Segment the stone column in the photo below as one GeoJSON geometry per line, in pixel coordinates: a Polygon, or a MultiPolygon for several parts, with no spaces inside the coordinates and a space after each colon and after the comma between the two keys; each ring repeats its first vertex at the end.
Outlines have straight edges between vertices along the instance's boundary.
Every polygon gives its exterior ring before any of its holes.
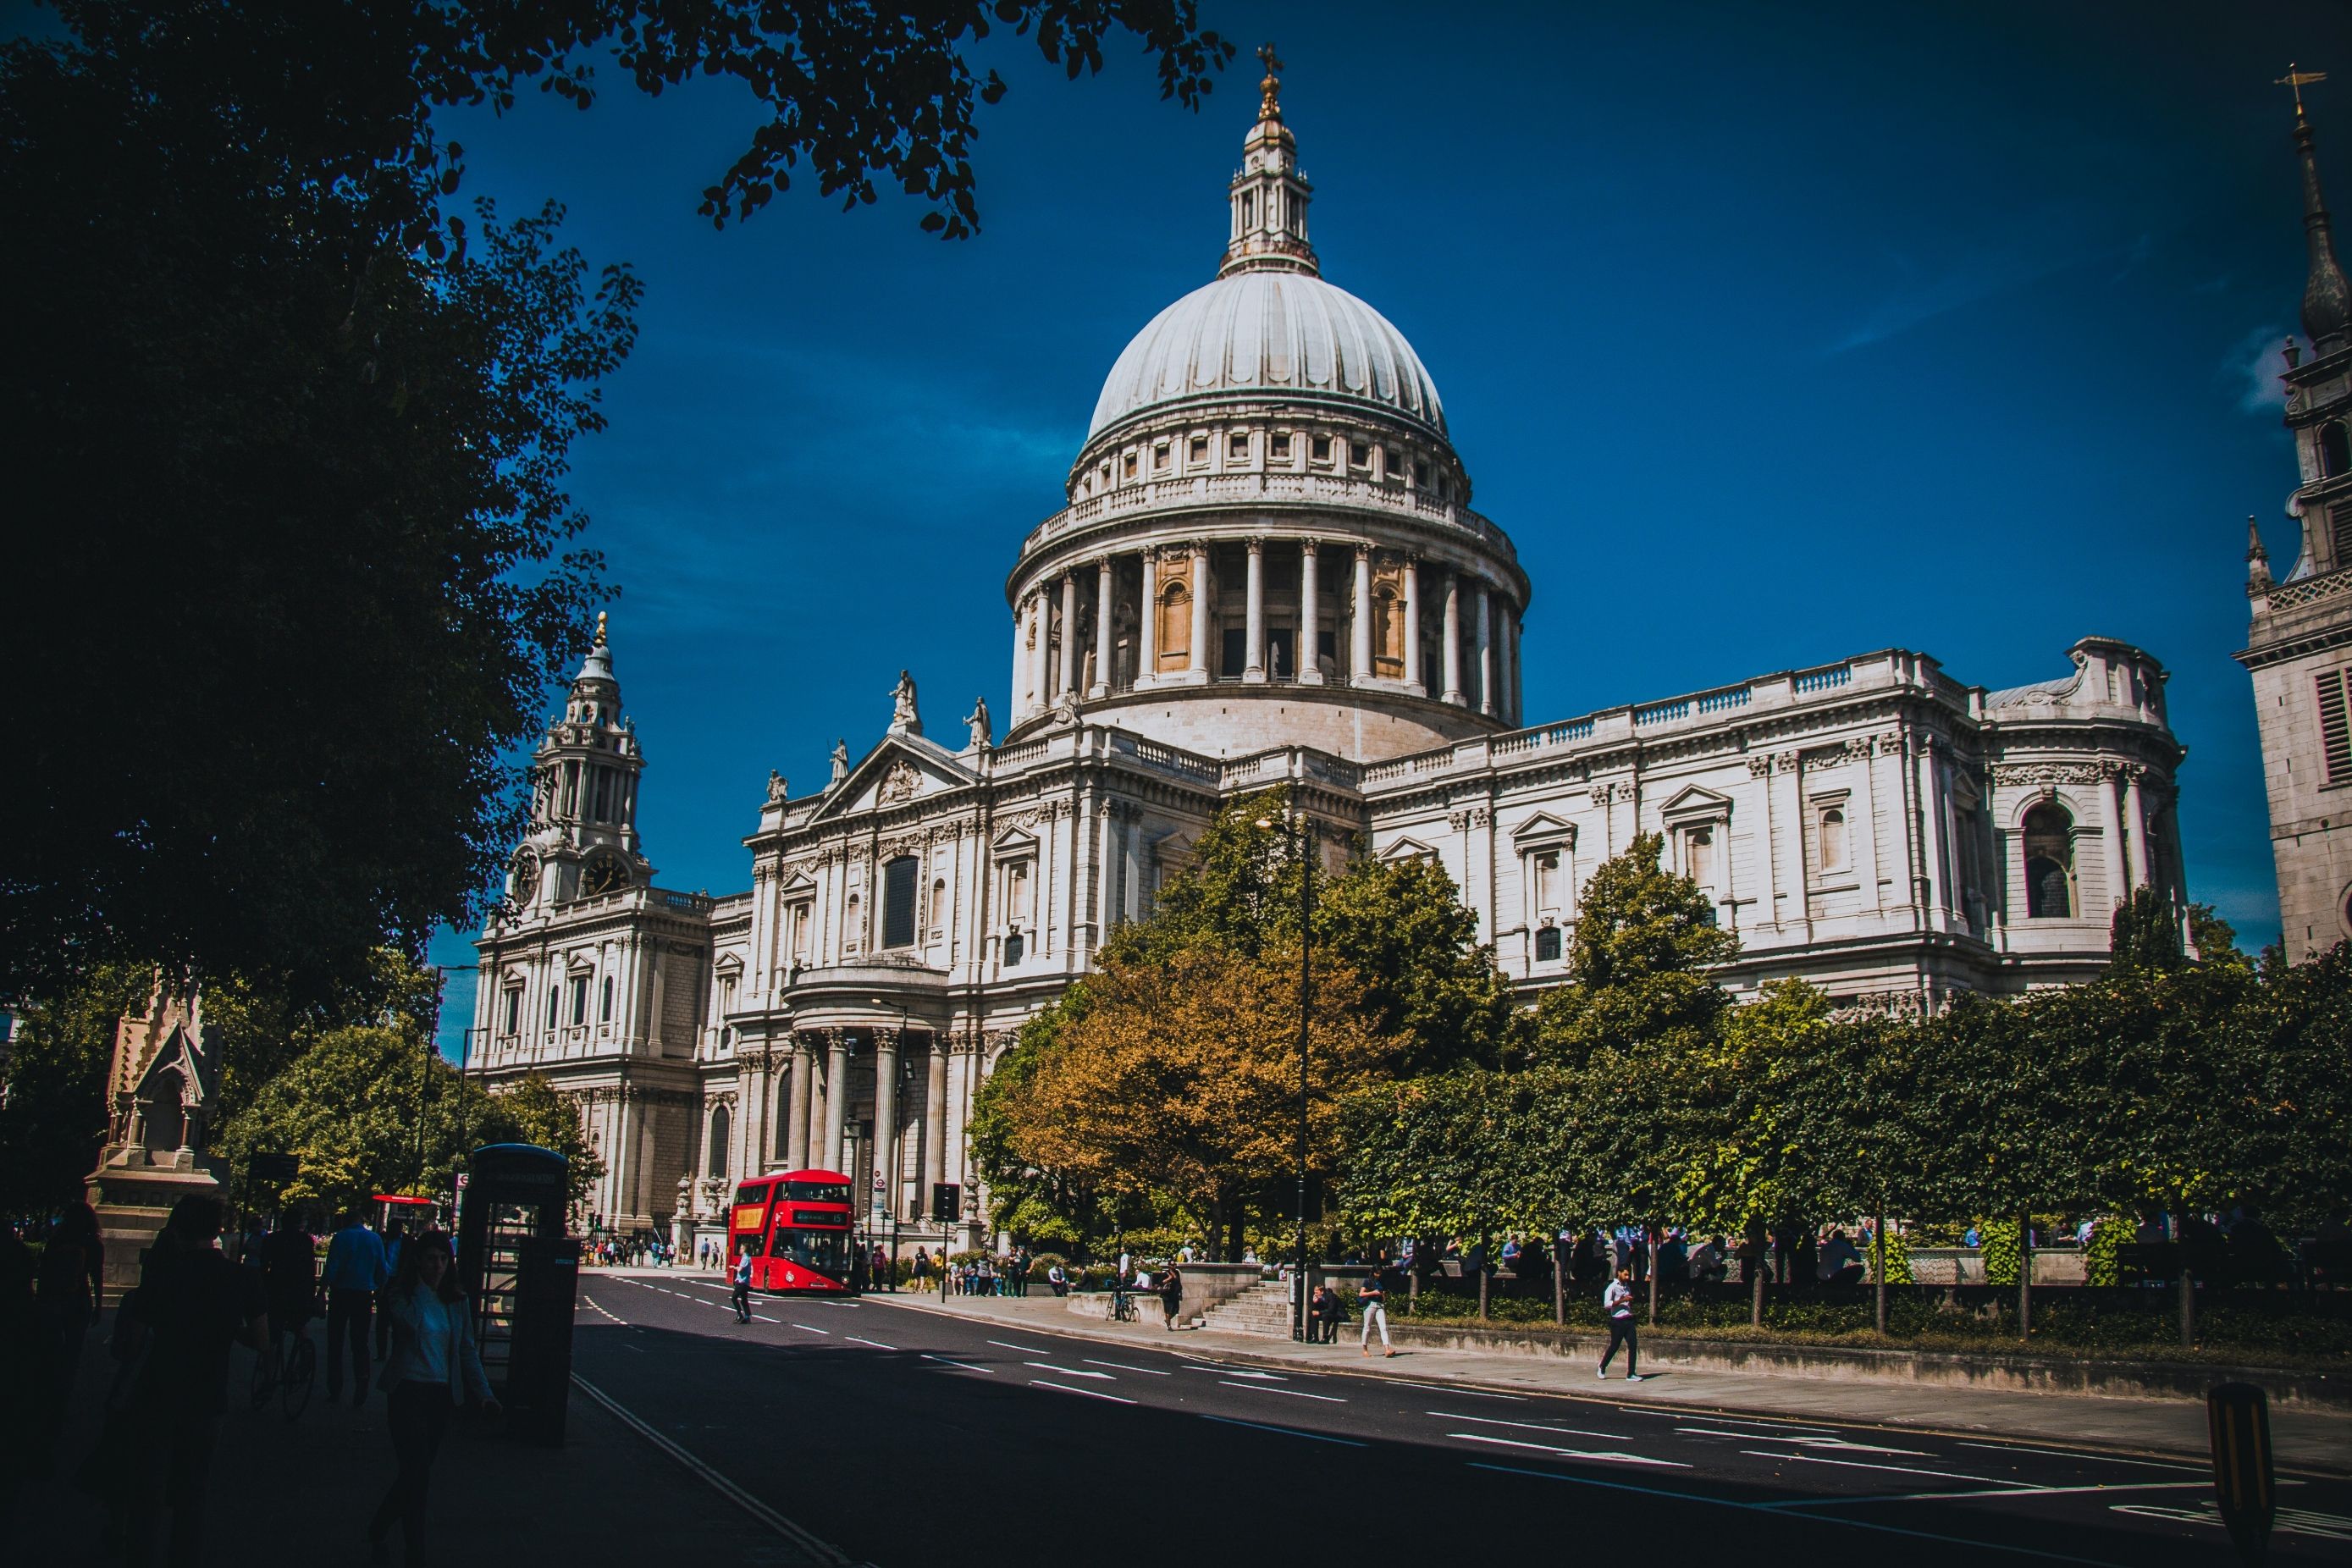
{"type": "Polygon", "coordinates": [[[1061,582],[1061,636],[1055,699],[1073,690],[1076,679],[1077,621],[1076,581],[1074,571],[1065,571],[1061,582]]]}
{"type": "Polygon", "coordinates": [[[1519,656],[1520,616],[1506,605],[1503,639],[1505,671],[1503,679],[1503,692],[1507,707],[1507,720],[1515,726],[1523,724],[1519,656]]]}
{"type": "Polygon", "coordinates": [[[1151,684],[1157,676],[1157,643],[1158,552],[1156,547],[1147,547],[1141,555],[1141,589],[1139,609],[1136,685],[1139,688],[1151,684]]]}
{"type": "Polygon", "coordinates": [[[1348,679],[1352,686],[1368,683],[1373,673],[1371,644],[1372,615],[1372,586],[1370,545],[1360,543],[1355,547],[1351,599],[1352,603],[1348,679]]]}
{"type": "Polygon", "coordinates": [[[1494,655],[1492,618],[1492,595],[1489,586],[1483,583],[1477,584],[1475,628],[1479,708],[1482,713],[1492,717],[1499,711],[1495,687],[1496,660],[1494,655]]]}
{"type": "Polygon", "coordinates": [[[1190,664],[1187,676],[1194,682],[1205,682],[1209,678],[1208,648],[1210,582],[1208,548],[1204,542],[1191,544],[1191,582],[1192,602],[1190,664]]]}
{"type": "Polygon", "coordinates": [[[1246,683],[1265,681],[1263,550],[1264,541],[1258,537],[1248,540],[1245,604],[1245,664],[1242,678],[1246,683]]]}
{"type": "Polygon", "coordinates": [[[1927,880],[1926,925],[1937,925],[1939,914],[1950,906],[1946,860],[1945,835],[1943,831],[1945,792],[1940,758],[1924,741],[1918,753],[1919,816],[1924,836],[1922,849],[1927,880]]]}
{"type": "Polygon", "coordinates": [[[2124,847],[2125,830],[2126,786],[2119,769],[2112,765],[2101,791],[2105,817],[2102,858],[2106,879],[2105,903],[2097,912],[2086,909],[2084,913],[2103,915],[2127,894],[2127,869],[2124,847]]]}
{"type": "Polygon", "coordinates": [[[2127,765],[2122,775],[2125,795],[2124,821],[2126,826],[2126,845],[2130,885],[2134,889],[2150,885],[2150,858],[2147,851],[2147,825],[2141,787],[2141,768],[2127,765]]]}
{"type": "Polygon", "coordinates": [[[1450,571],[1445,574],[1444,596],[1443,605],[1443,647],[1442,652],[1443,701],[1457,705],[1465,704],[1465,698],[1462,684],[1461,625],[1459,609],[1460,578],[1458,574],[1450,571]]]}
{"type": "Polygon", "coordinates": [[[827,1079],[824,1126],[824,1169],[842,1171],[848,1093],[849,1046],[842,1030],[826,1030],[828,1047],[827,1079]]]}
{"type": "MultiPolygon", "coordinates": [[[[925,1106],[925,1142],[922,1180],[927,1184],[942,1182],[949,1179],[946,1173],[946,1131],[948,1085],[946,1041],[935,1033],[929,1039],[925,1106]]],[[[928,1184],[919,1193],[928,1215],[929,1204],[928,1184]]]]}
{"type": "Polygon", "coordinates": [[[1032,639],[1029,650],[1029,679],[1026,710],[1032,714],[1050,706],[1048,665],[1051,617],[1048,599],[1042,587],[1031,595],[1029,608],[1032,639]]]}
{"type": "Polygon", "coordinates": [[[815,1069],[814,1051],[806,1037],[796,1032],[793,1037],[791,1073],[786,1126],[787,1145],[786,1159],[790,1168],[801,1169],[809,1167],[809,1134],[813,1084],[815,1069]]]}
{"type": "Polygon", "coordinates": [[[1418,578],[1420,563],[1418,556],[1409,553],[1403,557],[1402,564],[1402,610],[1405,624],[1403,644],[1403,675],[1407,689],[1414,695],[1426,695],[1421,659],[1420,605],[1418,578]]]}
{"type": "Polygon", "coordinates": [[[1113,684],[1113,595],[1114,581],[1112,558],[1105,557],[1097,566],[1097,616],[1095,647],[1095,677],[1086,693],[1090,700],[1108,696],[1113,684]]]}
{"type": "Polygon", "coordinates": [[[897,1089],[899,1031],[877,1029],[874,1033],[876,1083],[874,1103],[875,1131],[872,1142],[873,1177],[877,1184],[875,1190],[863,1194],[863,1207],[870,1215],[878,1200],[886,1221],[896,1198],[893,1189],[897,1173],[894,1157],[898,1116],[897,1089]]]}
{"type": "Polygon", "coordinates": [[[1025,686],[1028,670],[1026,638],[1029,604],[1024,600],[1013,616],[1013,653],[1010,679],[1010,714],[1015,721],[1027,711],[1025,686]]]}
{"type": "Polygon", "coordinates": [[[1318,542],[1311,538],[1301,542],[1300,608],[1297,635],[1297,679],[1304,684],[1321,685],[1324,678],[1319,668],[1319,622],[1318,542]]]}

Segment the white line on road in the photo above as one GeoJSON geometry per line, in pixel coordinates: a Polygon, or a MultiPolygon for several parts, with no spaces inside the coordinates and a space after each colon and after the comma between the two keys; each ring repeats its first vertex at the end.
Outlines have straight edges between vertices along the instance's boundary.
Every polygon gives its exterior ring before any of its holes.
{"type": "Polygon", "coordinates": [[[811,1332],[829,1337],[832,1331],[794,1321],[788,1325],[811,1332]]]}
{"type": "Polygon", "coordinates": [[[1751,1426],[1764,1428],[1776,1435],[1783,1431],[1803,1431],[1823,1436],[1836,1436],[1839,1429],[1814,1423],[1784,1422],[1773,1419],[1724,1416],[1708,1414],[1620,1405],[1616,1407],[1622,1414],[1680,1421],[1703,1418],[1723,1426],[1751,1426]]]}
{"type": "Polygon", "coordinates": [[[1742,1453],[1751,1456],[1887,1472],[1923,1475],[1984,1485],[2000,1485],[2000,1479],[1908,1467],[1872,1464],[1857,1461],[1826,1458],[1808,1454],[1742,1449],[1742,1453]]]}
{"type": "Polygon", "coordinates": [[[626,1321],[619,1317],[591,1298],[583,1296],[582,1299],[594,1310],[614,1323],[627,1326],[626,1321]]]}
{"type": "Polygon", "coordinates": [[[1435,1384],[1398,1378],[1383,1378],[1388,1382],[1402,1385],[1467,1396],[1521,1403],[1528,1402],[1528,1397],[1449,1385],[1435,1384]]]}
{"type": "Polygon", "coordinates": [[[1537,1450],[1575,1459],[1616,1462],[1666,1468],[1693,1468],[1685,1463],[1645,1457],[1621,1450],[1584,1450],[1489,1436],[1457,1432],[1446,1434],[1449,1437],[1475,1442],[1537,1450]]]}
{"type": "Polygon", "coordinates": [[[929,1360],[971,1372],[992,1374],[995,1369],[964,1363],[942,1356],[924,1352],[924,1359],[929,1360]]]}
{"type": "MultiPolygon", "coordinates": [[[[1468,1460],[1468,1468],[1680,1500],[1708,1504],[1751,1511],[1774,1510],[1778,1505],[1754,1503],[1703,1494],[1642,1486],[1560,1471],[1541,1471],[1468,1460]]],[[[2059,1562],[2091,1564],[2093,1568],[2117,1568],[2109,1563],[2000,1542],[1979,1540],[1832,1516],[1817,1516],[1821,1522],[2059,1562]]]]}
{"type": "Polygon", "coordinates": [[[1203,1418],[1222,1424],[1247,1427],[1257,1430],[1360,1448],[1370,1446],[1360,1441],[1271,1425],[1204,1414],[1203,1418]]]}
{"type": "Polygon", "coordinates": [[[1285,1382],[1289,1380],[1279,1375],[1226,1365],[1205,1365],[1185,1363],[1186,1369],[1227,1375],[1259,1382],[1285,1382]]]}
{"type": "Polygon", "coordinates": [[[1580,1436],[1615,1441],[1626,1440],[1626,1435],[1566,1427],[1549,1424],[1510,1421],[1448,1412],[1428,1411],[1426,1415],[1444,1419],[1518,1429],[1549,1432],[1560,1435],[1580,1436]]]}
{"type": "Polygon", "coordinates": [[[897,1347],[853,1335],[845,1335],[845,1340],[887,1350],[896,1350],[897,1347]]]}
{"type": "MultiPolygon", "coordinates": [[[[1838,1438],[1811,1436],[1801,1434],[1775,1435],[1775,1438],[1805,1448],[1822,1448],[1912,1457],[1934,1457],[1927,1451],[1860,1444],[1838,1438]]],[[[1677,1426],[1675,1430],[1680,1434],[1727,1437],[1738,1440],[1758,1440],[1756,1433],[1727,1431],[1705,1427],[1677,1426]]]]}
{"type": "Polygon", "coordinates": [[[1061,1366],[1041,1362],[1028,1362],[1024,1364],[1035,1368],[1055,1373],[1062,1375],[1075,1375],[1100,1381],[1116,1381],[1107,1373],[1061,1366]]]}
{"type": "Polygon", "coordinates": [[[1301,1397],[1330,1403],[1349,1403],[1348,1399],[1283,1388],[1272,1387],[1257,1384],[1237,1382],[1230,1379],[1219,1379],[1221,1384],[1295,1397],[1301,1397]]]}
{"type": "Polygon", "coordinates": [[[1775,1510],[1872,1502],[1938,1501],[1965,1500],[1984,1498],[2070,1495],[2149,1489],[2200,1489],[2211,1486],[2210,1480],[2197,1481],[2096,1484],[2057,1487],[2028,1486],[2000,1487],[1968,1491],[1945,1490],[1903,1494],[1874,1494],[1848,1497],[1803,1499],[1755,1505],[1775,1510]]]}
{"type": "Polygon", "coordinates": [[[847,1568],[852,1560],[844,1552],[813,1534],[727,1478],[633,1414],[619,1403],[575,1373],[571,1381],[615,1417],[779,1535],[824,1562],[847,1568]]]}
{"type": "Polygon", "coordinates": [[[2168,1469],[2193,1474],[2202,1474],[2205,1468],[2119,1456],[2020,1446],[2015,1444],[1961,1441],[1959,1447],[2007,1453],[2023,1453],[2168,1469]]]}
{"type": "Polygon", "coordinates": [[[1034,1347],[1009,1342],[988,1340],[987,1343],[1003,1348],[1014,1349],[1024,1353],[1040,1355],[1051,1353],[1049,1350],[1040,1347],[1034,1347]]]}
{"type": "Polygon", "coordinates": [[[1029,1380],[1030,1385],[1048,1388],[1129,1405],[1138,1404],[1135,1400],[1097,1391],[1055,1383],[1045,1380],[1029,1380]]]}
{"type": "Polygon", "coordinates": [[[1109,1367],[1149,1375],[1170,1376],[1171,1373],[1163,1369],[1151,1369],[1122,1363],[1096,1360],[1092,1358],[1081,1358],[1090,1365],[1109,1367]]]}

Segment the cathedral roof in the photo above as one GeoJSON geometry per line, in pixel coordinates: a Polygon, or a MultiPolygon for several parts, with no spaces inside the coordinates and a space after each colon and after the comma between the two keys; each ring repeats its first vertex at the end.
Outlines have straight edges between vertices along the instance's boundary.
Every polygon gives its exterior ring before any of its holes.
{"type": "Polygon", "coordinates": [[[1088,437],[1144,410],[1220,395],[1291,395],[1373,405],[1445,433],[1443,405],[1428,372],[1404,335],[1369,304],[1311,273],[1245,269],[1218,279],[1165,308],[1134,338],[1117,360],[1099,395],[1088,437]]]}

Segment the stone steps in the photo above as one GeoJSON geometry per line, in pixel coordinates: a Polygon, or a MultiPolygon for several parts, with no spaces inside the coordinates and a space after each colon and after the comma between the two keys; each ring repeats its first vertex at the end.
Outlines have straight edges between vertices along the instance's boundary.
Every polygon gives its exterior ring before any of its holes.
{"type": "Polygon", "coordinates": [[[1209,1330],[1287,1339],[1291,1332],[1289,1289],[1286,1280],[1264,1281],[1208,1309],[1199,1319],[1200,1326],[1209,1330]]]}

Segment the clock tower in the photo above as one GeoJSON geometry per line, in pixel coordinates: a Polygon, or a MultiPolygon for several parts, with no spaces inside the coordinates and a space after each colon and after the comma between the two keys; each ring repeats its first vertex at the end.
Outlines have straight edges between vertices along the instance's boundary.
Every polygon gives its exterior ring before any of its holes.
{"type": "Polygon", "coordinates": [[[508,884],[509,907],[518,912],[541,903],[563,903],[609,895],[648,884],[654,870],[641,852],[635,816],[644,760],[631,722],[622,715],[620,689],[614,673],[606,616],[599,613],[595,641],[571,685],[562,714],[551,723],[533,756],[530,832],[511,861],[508,884]]]}

